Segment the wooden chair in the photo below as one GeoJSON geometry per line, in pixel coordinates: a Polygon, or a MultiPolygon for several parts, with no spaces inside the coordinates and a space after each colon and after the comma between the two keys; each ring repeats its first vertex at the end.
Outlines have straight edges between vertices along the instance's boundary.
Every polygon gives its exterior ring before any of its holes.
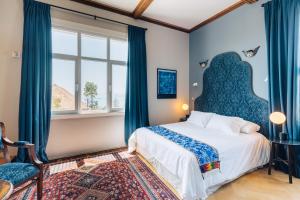
{"type": "Polygon", "coordinates": [[[20,192],[26,189],[35,184],[37,184],[37,199],[40,200],[42,199],[43,181],[43,163],[37,158],[34,145],[24,141],[14,142],[10,141],[6,136],[5,131],[5,127],[4,123],[0,122],[0,152],[3,152],[6,163],[0,165],[0,179],[2,179],[11,182],[14,186],[15,189],[25,184],[25,186],[19,189],[12,194],[12,197],[16,195],[20,192]],[[28,150],[28,154],[31,160],[31,163],[25,163],[11,162],[11,158],[8,151],[8,146],[19,148],[25,148],[28,150]]]}

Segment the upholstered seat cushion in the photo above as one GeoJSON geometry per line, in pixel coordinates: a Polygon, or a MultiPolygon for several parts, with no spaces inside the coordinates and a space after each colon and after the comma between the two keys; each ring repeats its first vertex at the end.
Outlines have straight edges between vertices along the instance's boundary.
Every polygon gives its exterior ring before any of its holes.
{"type": "Polygon", "coordinates": [[[35,166],[33,164],[25,163],[8,163],[0,165],[0,179],[6,180],[11,182],[14,186],[15,185],[19,184],[25,181],[38,174],[39,173],[39,169],[35,166]]]}

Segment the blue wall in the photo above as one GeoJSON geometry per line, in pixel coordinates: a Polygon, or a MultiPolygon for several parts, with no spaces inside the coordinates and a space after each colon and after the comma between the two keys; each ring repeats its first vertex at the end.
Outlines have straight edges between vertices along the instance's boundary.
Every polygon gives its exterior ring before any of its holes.
{"type": "Polygon", "coordinates": [[[246,4],[232,12],[203,27],[191,33],[189,38],[190,58],[190,68],[189,73],[190,87],[190,102],[193,106],[193,98],[197,97],[201,94],[202,90],[203,69],[200,69],[199,62],[207,59],[211,59],[218,54],[225,52],[232,51],[239,53],[243,60],[249,62],[253,68],[253,82],[254,92],[259,96],[268,100],[268,84],[266,80],[268,71],[267,66],[267,56],[265,32],[264,19],[264,11],[261,4],[267,1],[265,0],[250,5],[246,4]],[[247,58],[243,55],[242,50],[251,49],[258,46],[259,44],[261,47],[257,55],[252,58],[247,58]],[[198,82],[198,87],[192,87],[193,82],[198,82]]]}

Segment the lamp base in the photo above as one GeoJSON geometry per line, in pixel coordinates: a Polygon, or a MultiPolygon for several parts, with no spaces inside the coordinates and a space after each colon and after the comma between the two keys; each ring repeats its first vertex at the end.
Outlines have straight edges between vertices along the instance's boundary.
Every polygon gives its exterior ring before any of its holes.
{"type": "Polygon", "coordinates": [[[288,140],[288,134],[285,132],[280,132],[279,135],[279,139],[280,141],[284,141],[288,140]]]}

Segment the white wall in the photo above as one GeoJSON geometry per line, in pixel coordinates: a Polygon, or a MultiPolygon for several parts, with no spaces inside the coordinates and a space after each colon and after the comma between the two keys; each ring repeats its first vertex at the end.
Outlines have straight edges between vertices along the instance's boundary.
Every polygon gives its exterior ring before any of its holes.
{"type": "MultiPolygon", "coordinates": [[[[150,123],[155,124],[175,122],[184,115],[181,109],[181,103],[188,102],[189,94],[189,38],[188,34],[173,30],[167,28],[122,16],[69,1],[53,0],[41,0],[41,1],[82,11],[148,28],[146,39],[147,43],[148,87],[148,92],[150,123]],[[178,71],[178,96],[176,100],[156,100],[156,67],[162,67],[174,69],[178,71]]],[[[18,136],[18,111],[21,65],[21,59],[15,59],[11,58],[11,52],[15,50],[21,51],[22,45],[23,15],[22,0],[1,0],[0,13],[0,117],[0,121],[4,121],[7,126],[8,135],[11,139],[16,140],[18,136]]],[[[52,121],[49,142],[47,148],[47,152],[50,158],[54,158],[119,147],[124,146],[123,125],[124,116],[112,116],[110,117],[105,117],[81,119],[74,119],[56,120],[52,121]]]]}
{"type": "Polygon", "coordinates": [[[7,0],[1,1],[0,8],[0,121],[4,121],[6,124],[9,135],[8,135],[12,140],[16,140],[18,137],[17,133],[18,131],[18,111],[19,99],[20,77],[21,70],[20,69],[21,63],[21,59],[15,59],[11,58],[11,52],[15,50],[19,51],[22,47],[23,18],[22,9],[22,4],[16,0],[12,1],[7,0]]]}

